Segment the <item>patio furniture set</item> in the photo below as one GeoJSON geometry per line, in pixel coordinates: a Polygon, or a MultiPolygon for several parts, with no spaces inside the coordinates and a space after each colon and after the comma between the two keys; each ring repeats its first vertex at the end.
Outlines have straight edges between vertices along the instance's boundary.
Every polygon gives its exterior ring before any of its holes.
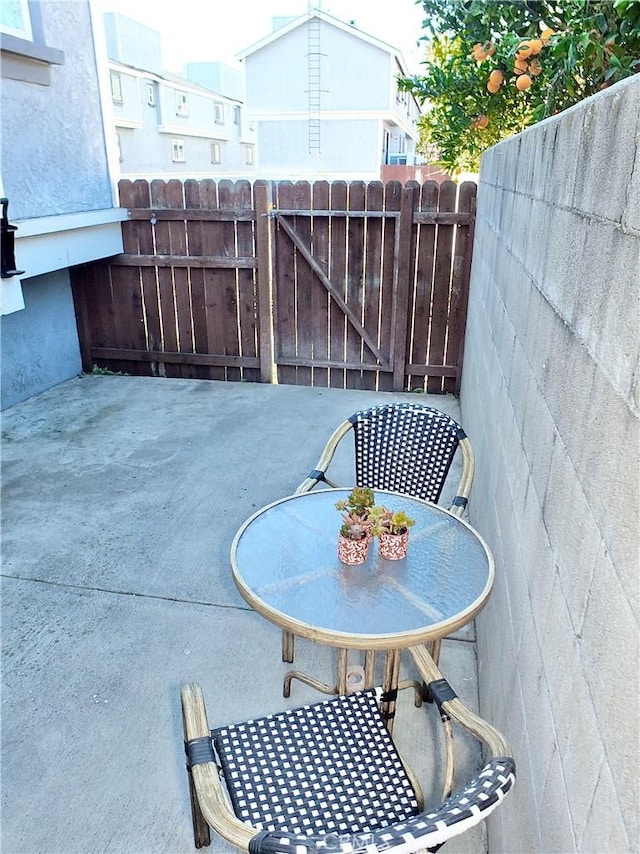
{"type": "Polygon", "coordinates": [[[468,439],[454,419],[434,408],[413,402],[382,405],[357,412],[334,431],[313,471],[291,495],[263,507],[241,526],[231,546],[231,569],[239,593],[260,614],[283,630],[282,661],[293,662],[295,635],[337,649],[336,684],[328,684],[294,669],[285,674],[283,692],[288,698],[293,680],[300,680],[332,698],[246,722],[210,728],[199,684],[183,685],[182,700],[195,845],[199,848],[210,843],[210,827],[241,850],[262,854],[435,851],[448,840],[484,820],[502,801],[515,782],[515,766],[508,743],[496,729],[466,708],[438,668],[441,640],[472,620],[490,596],[494,575],[493,557],[481,536],[462,518],[473,479],[473,453],[468,439]],[[355,486],[372,488],[377,500],[410,514],[414,519],[407,558],[388,561],[373,549],[364,563],[352,567],[339,562],[336,548],[337,502],[350,492],[328,479],[327,471],[342,439],[352,432],[355,445],[355,486]],[[426,810],[420,784],[395,747],[393,731],[398,691],[413,688],[417,707],[427,700],[439,707],[445,746],[443,802],[426,810]],[[486,749],[483,769],[454,791],[453,723],[483,742],[486,749]],[[459,449],[464,462],[456,496],[447,510],[437,505],[455,454],[459,449]],[[419,678],[400,681],[401,651],[407,650],[419,678]],[[385,654],[381,686],[375,685],[377,651],[385,654]],[[365,665],[349,663],[350,649],[363,652],[365,665]]]}

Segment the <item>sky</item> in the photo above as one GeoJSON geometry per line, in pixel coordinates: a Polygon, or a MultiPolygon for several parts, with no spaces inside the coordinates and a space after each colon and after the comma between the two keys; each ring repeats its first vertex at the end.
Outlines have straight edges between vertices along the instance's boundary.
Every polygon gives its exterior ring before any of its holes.
{"type": "Polygon", "coordinates": [[[161,32],[164,64],[167,71],[180,72],[187,61],[219,61],[236,65],[235,54],[270,34],[272,16],[301,15],[316,7],[346,22],[353,21],[358,28],[400,49],[411,73],[419,73],[421,52],[416,43],[422,34],[422,6],[411,0],[291,0],[176,0],[100,0],[101,10],[117,12],[161,32]]]}

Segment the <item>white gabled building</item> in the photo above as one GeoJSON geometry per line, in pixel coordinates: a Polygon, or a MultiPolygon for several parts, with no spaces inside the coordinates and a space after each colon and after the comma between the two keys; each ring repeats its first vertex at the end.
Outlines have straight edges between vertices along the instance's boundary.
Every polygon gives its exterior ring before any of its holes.
{"type": "Polygon", "coordinates": [[[391,164],[420,164],[425,161],[415,153],[419,136],[417,125],[420,109],[414,97],[398,89],[397,78],[408,73],[402,56],[396,48],[322,11],[316,10],[281,24],[266,37],[237,55],[245,67],[246,103],[250,118],[255,121],[257,134],[257,175],[269,179],[307,179],[311,178],[376,180],[380,178],[382,165],[391,164]]]}

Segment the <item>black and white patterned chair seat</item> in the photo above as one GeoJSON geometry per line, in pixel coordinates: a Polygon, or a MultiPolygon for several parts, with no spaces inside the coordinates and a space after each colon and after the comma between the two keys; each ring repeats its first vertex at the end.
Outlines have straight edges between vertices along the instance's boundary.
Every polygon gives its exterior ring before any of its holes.
{"type": "Polygon", "coordinates": [[[357,485],[400,492],[437,503],[459,442],[467,436],[458,423],[445,413],[422,404],[408,402],[384,405],[358,411],[349,418],[354,430],[356,478],[357,485]]]}
{"type": "Polygon", "coordinates": [[[463,789],[434,810],[420,813],[412,786],[377,708],[376,691],[368,690],[212,731],[212,737],[224,774],[224,779],[237,817],[261,830],[248,845],[252,854],[350,854],[389,851],[406,853],[438,849],[445,841],[482,821],[500,802],[515,780],[515,767],[512,758],[495,758],[463,789]]]}

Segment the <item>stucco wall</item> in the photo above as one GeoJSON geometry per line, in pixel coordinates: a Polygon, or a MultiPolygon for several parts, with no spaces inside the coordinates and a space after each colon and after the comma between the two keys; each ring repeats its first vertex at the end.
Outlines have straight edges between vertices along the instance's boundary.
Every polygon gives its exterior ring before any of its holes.
{"type": "Polygon", "coordinates": [[[25,309],[2,317],[0,380],[1,398],[0,408],[4,409],[79,374],[82,370],[75,316],[68,271],[67,269],[23,281],[25,309]]]}
{"type": "Polygon", "coordinates": [[[507,733],[515,752],[519,776],[512,800],[497,812],[489,827],[490,852],[630,852],[640,850],[638,827],[638,418],[640,239],[640,78],[632,78],[488,151],[482,161],[461,404],[464,423],[476,450],[478,467],[470,506],[471,520],[489,540],[496,556],[497,582],[489,605],[478,621],[481,711],[507,733]]]}
{"type": "Polygon", "coordinates": [[[47,45],[64,51],[64,64],[52,67],[50,87],[11,79],[3,79],[1,89],[2,129],[2,174],[5,195],[10,199],[10,213],[13,220],[108,208],[113,206],[100,105],[89,3],[61,0],[41,4],[42,22],[47,45]]]}

